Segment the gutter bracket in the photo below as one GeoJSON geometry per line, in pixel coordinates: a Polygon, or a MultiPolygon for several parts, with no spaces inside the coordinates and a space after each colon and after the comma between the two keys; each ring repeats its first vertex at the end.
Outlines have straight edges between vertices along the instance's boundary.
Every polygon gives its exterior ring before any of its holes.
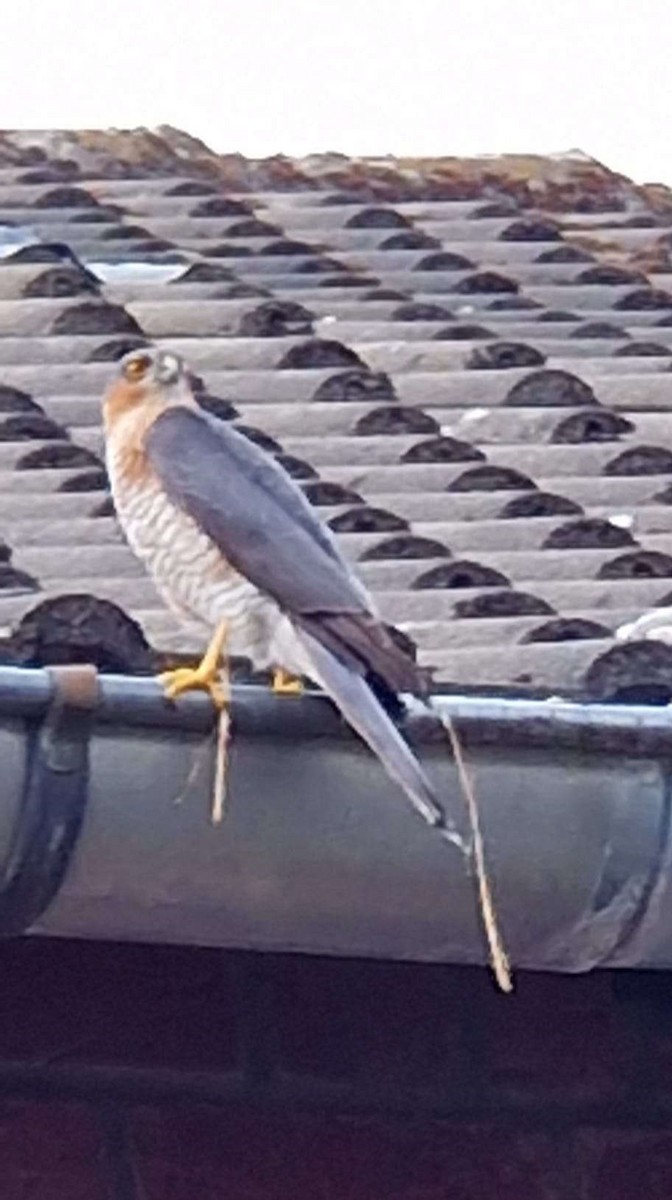
{"type": "Polygon", "coordinates": [[[82,825],[88,794],[89,744],[94,714],[98,700],[98,679],[95,667],[86,665],[50,667],[51,698],[42,722],[29,733],[27,743],[23,793],[7,853],[0,867],[0,939],[25,933],[42,915],[57,894],[67,873],[82,825]]]}

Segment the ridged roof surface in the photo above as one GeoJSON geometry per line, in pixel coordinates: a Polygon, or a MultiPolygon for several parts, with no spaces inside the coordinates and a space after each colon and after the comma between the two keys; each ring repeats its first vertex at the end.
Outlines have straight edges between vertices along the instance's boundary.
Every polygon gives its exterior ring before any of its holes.
{"type": "Polygon", "coordinates": [[[672,596],[672,196],[663,186],[638,187],[586,157],[354,161],[335,155],[257,162],[215,154],[188,136],[167,128],[160,132],[0,133],[0,613],[5,657],[22,663],[88,657],[117,670],[149,669],[153,661],[144,639],[160,654],[191,650],[122,538],[111,507],[101,455],[100,398],[116,357],[147,339],[180,352],[195,373],[202,403],[267,445],[304,485],[377,596],[384,617],[406,633],[446,687],[649,697],[672,680],[672,648],[655,643],[614,644],[614,630],[672,596]]]}

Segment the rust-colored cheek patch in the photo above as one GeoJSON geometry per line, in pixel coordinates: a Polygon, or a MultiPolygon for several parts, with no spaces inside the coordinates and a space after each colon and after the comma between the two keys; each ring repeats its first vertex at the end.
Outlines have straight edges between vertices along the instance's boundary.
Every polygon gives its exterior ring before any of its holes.
{"type": "Polygon", "coordinates": [[[146,389],[140,384],[131,386],[125,379],[121,378],[107,390],[103,403],[103,415],[107,433],[111,431],[118,420],[135,409],[142,407],[146,397],[146,389]]]}
{"type": "Polygon", "coordinates": [[[116,462],[118,471],[127,486],[148,481],[152,473],[148,463],[145,448],[145,438],[154,421],[163,409],[163,403],[144,385],[130,385],[122,379],[108,390],[103,403],[103,415],[107,445],[116,462]]]}

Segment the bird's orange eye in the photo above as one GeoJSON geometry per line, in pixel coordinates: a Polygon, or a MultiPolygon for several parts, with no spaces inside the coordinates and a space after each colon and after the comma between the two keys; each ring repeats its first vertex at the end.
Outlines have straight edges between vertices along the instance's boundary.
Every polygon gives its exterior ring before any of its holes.
{"type": "Polygon", "coordinates": [[[137,382],[144,376],[150,364],[150,359],[146,356],[140,356],[129,361],[124,368],[124,375],[129,382],[137,382]]]}

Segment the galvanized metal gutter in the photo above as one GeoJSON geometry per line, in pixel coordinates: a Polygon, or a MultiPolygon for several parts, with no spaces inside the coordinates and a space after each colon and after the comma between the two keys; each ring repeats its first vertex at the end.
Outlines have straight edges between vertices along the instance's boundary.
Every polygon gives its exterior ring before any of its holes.
{"type": "MultiPolygon", "coordinates": [[[[24,926],[43,934],[458,963],[481,963],[487,960],[473,883],[459,854],[418,819],[369,753],[344,726],[330,704],[318,695],[276,700],[266,689],[247,687],[234,691],[226,815],[220,827],[210,823],[214,751],[212,711],[206,696],[191,695],[175,706],[166,702],[154,680],[103,676],[73,690],[57,673],[0,667],[0,908],[0,933],[15,934],[24,926]]],[[[672,840],[670,836],[672,717],[666,708],[449,697],[435,701],[441,712],[452,717],[461,735],[479,802],[488,861],[501,927],[515,966],[577,972],[601,965],[672,967],[672,840]]],[[[467,829],[464,804],[446,738],[438,723],[411,718],[407,729],[450,810],[467,829]]]]}

